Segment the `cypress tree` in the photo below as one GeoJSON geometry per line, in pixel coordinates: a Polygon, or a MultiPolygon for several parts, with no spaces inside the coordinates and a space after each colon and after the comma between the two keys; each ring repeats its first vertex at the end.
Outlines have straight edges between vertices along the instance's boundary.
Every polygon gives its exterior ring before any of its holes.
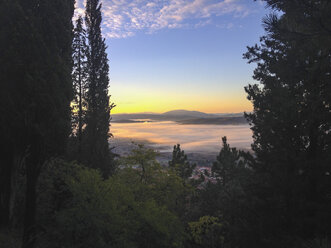
{"type": "Polygon", "coordinates": [[[17,144],[21,134],[22,124],[18,122],[23,120],[20,118],[19,97],[21,97],[21,88],[17,88],[20,84],[22,68],[24,65],[19,61],[22,61],[23,47],[22,37],[27,26],[24,22],[24,10],[17,0],[6,0],[0,2],[0,80],[1,84],[0,97],[0,150],[0,229],[9,227],[11,214],[10,205],[13,194],[13,186],[17,172],[17,167],[14,161],[16,156],[23,150],[17,144]]]}
{"type": "Polygon", "coordinates": [[[85,123],[86,108],[87,106],[86,100],[87,80],[88,76],[87,65],[87,61],[88,47],[86,43],[86,32],[83,26],[83,19],[80,15],[76,22],[76,26],[74,30],[73,49],[73,70],[72,77],[73,75],[74,97],[72,109],[73,134],[77,137],[78,141],[78,156],[77,158],[79,162],[81,158],[82,146],[82,137],[83,127],[85,123]]]}
{"type": "Polygon", "coordinates": [[[105,178],[112,172],[111,152],[109,148],[108,140],[110,136],[109,131],[110,111],[115,105],[109,103],[109,97],[108,93],[109,79],[108,75],[109,71],[108,60],[106,52],[106,47],[105,40],[102,36],[101,31],[101,23],[102,19],[101,10],[102,4],[97,0],[87,0],[86,5],[86,14],[85,18],[87,29],[89,47],[88,60],[88,83],[87,102],[86,125],[85,131],[86,137],[85,143],[86,147],[86,151],[85,152],[87,164],[93,168],[99,168],[105,178]]]}
{"type": "MultiPolygon", "coordinates": [[[[3,87],[1,91],[1,137],[5,137],[1,142],[7,142],[5,161],[1,161],[1,174],[3,169],[9,178],[4,181],[6,192],[0,196],[6,200],[0,205],[6,205],[12,196],[12,185],[18,175],[15,173],[17,165],[23,161],[25,166],[26,184],[24,224],[23,247],[33,247],[37,234],[35,223],[36,209],[36,186],[40,171],[44,163],[50,158],[64,153],[68,136],[70,132],[70,104],[72,97],[72,82],[71,78],[72,64],[71,55],[72,33],[72,20],[74,4],[72,0],[54,0],[50,1],[24,0],[6,0],[1,2],[0,8],[1,12],[1,33],[0,37],[1,60],[1,83],[3,87]]],[[[6,210],[3,223],[8,222],[8,206],[6,210]]]]}
{"type": "Polygon", "coordinates": [[[33,67],[26,70],[29,87],[27,90],[28,109],[27,133],[28,155],[25,162],[27,179],[26,200],[26,205],[24,227],[23,247],[32,247],[36,238],[35,215],[36,217],[36,185],[42,166],[49,158],[63,154],[66,149],[66,144],[70,131],[70,103],[72,99],[72,80],[71,76],[72,68],[72,19],[74,7],[74,0],[29,1],[28,3],[22,0],[29,16],[33,21],[33,25],[35,32],[35,36],[31,36],[29,42],[34,49],[29,56],[30,61],[26,61],[27,66],[31,60],[33,67]],[[36,43],[36,39],[40,39],[40,44],[36,43]]]}

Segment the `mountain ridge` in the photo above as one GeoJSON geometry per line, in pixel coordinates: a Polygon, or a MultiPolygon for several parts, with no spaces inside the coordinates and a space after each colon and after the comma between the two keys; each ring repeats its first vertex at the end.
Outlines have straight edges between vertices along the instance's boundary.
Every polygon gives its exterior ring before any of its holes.
{"type": "Polygon", "coordinates": [[[164,113],[163,114],[163,115],[180,116],[190,116],[200,118],[205,118],[216,117],[218,116],[214,114],[210,114],[198,111],[192,111],[181,109],[177,109],[179,110],[174,110],[168,111],[164,113]]]}
{"type": "Polygon", "coordinates": [[[174,110],[159,114],[155,113],[137,113],[127,114],[129,113],[121,114],[112,114],[112,123],[135,123],[159,121],[172,121],[176,122],[180,124],[209,124],[222,125],[239,124],[243,124],[248,123],[244,117],[243,113],[219,114],[211,114],[198,111],[191,111],[181,109],[177,110],[174,110]]]}

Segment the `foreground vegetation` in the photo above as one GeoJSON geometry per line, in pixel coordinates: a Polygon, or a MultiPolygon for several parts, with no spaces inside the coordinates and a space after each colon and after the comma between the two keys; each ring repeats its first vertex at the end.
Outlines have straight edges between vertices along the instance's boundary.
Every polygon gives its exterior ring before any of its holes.
{"type": "Polygon", "coordinates": [[[162,167],[156,160],[156,152],[138,144],[127,157],[117,157],[108,146],[110,111],[114,105],[109,102],[108,85],[108,62],[105,43],[101,33],[101,6],[98,0],[87,0],[85,17],[79,17],[73,28],[72,20],[74,5],[73,0],[3,0],[0,4],[0,61],[1,65],[0,118],[1,145],[0,164],[0,243],[1,247],[172,247],[196,247],[263,248],[330,247],[331,225],[331,58],[331,4],[329,0],[313,1],[264,0],[276,14],[269,15],[263,21],[266,33],[259,44],[249,48],[244,57],[251,63],[258,63],[253,76],[261,85],[247,85],[246,91],[255,111],[246,115],[253,132],[253,155],[231,147],[223,137],[223,146],[213,165],[210,173],[204,173],[194,179],[191,176],[195,166],[189,163],[185,154],[178,145],[174,147],[173,156],[167,167],[162,167]]]}

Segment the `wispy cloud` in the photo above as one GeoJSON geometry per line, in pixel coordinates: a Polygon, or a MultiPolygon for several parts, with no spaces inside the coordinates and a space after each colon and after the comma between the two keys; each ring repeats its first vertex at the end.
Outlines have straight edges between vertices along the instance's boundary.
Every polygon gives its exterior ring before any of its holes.
{"type": "MultiPolygon", "coordinates": [[[[148,33],[152,33],[161,29],[173,29],[186,27],[197,28],[213,24],[212,19],[219,16],[230,15],[234,18],[243,18],[255,11],[248,5],[248,0],[156,0],[152,1],[140,0],[102,0],[104,21],[103,22],[103,30],[108,38],[123,38],[133,36],[136,32],[141,31],[148,33]]],[[[84,0],[77,0],[76,7],[76,14],[82,14],[84,11],[84,0]]],[[[224,23],[220,25],[228,28],[233,26],[229,23],[224,23]]],[[[220,26],[217,22],[216,25],[220,26]]]]}
{"type": "Polygon", "coordinates": [[[82,16],[84,15],[85,9],[85,5],[86,1],[82,0],[78,0],[76,1],[75,2],[75,7],[74,20],[76,20],[80,14],[81,17],[82,16]]]}

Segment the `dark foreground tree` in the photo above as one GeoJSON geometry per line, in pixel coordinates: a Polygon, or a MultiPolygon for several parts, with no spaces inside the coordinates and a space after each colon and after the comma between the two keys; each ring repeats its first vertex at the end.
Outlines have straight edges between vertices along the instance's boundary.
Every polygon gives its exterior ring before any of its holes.
{"type": "Polygon", "coordinates": [[[8,1],[0,1],[0,71],[0,79],[1,83],[0,98],[0,142],[2,149],[0,149],[0,228],[7,228],[9,224],[11,212],[10,207],[10,203],[12,200],[14,176],[16,173],[16,167],[14,163],[15,153],[19,153],[18,149],[15,150],[15,146],[16,140],[19,136],[20,129],[16,130],[19,126],[17,122],[18,103],[19,89],[14,86],[18,85],[20,80],[17,71],[20,71],[20,67],[15,61],[15,54],[22,53],[23,51],[23,42],[16,38],[19,34],[19,32],[24,30],[25,26],[23,20],[24,16],[22,7],[19,5],[18,1],[8,1]]]}
{"type": "Polygon", "coordinates": [[[110,136],[109,130],[110,110],[115,106],[109,102],[108,88],[109,84],[109,69],[106,51],[105,39],[102,37],[100,24],[102,20],[101,11],[101,5],[98,0],[87,0],[86,5],[86,14],[85,18],[87,30],[89,46],[88,61],[88,82],[87,103],[86,124],[85,133],[86,137],[84,142],[85,144],[85,156],[87,164],[93,168],[100,169],[104,177],[107,177],[111,173],[113,165],[111,159],[112,155],[109,147],[108,140],[110,136]]]}
{"type": "Polygon", "coordinates": [[[1,182],[5,186],[1,190],[1,209],[4,205],[5,211],[1,221],[6,225],[10,208],[6,205],[12,202],[13,190],[12,186],[15,180],[15,172],[18,165],[24,160],[26,176],[26,188],[23,247],[33,247],[36,236],[35,216],[36,212],[36,186],[39,174],[42,166],[48,158],[61,154],[65,151],[66,141],[70,131],[70,103],[72,95],[71,69],[71,53],[73,0],[63,0],[41,1],[5,0],[0,3],[1,19],[0,43],[1,55],[1,83],[2,87],[1,94],[1,142],[5,143],[6,154],[1,160],[1,172],[7,179],[1,182]]]}
{"type": "Polygon", "coordinates": [[[312,239],[316,237],[330,237],[331,224],[331,200],[330,196],[331,190],[330,178],[331,164],[331,53],[331,3],[327,0],[318,1],[304,0],[300,1],[268,0],[267,3],[281,15],[271,14],[264,21],[266,36],[261,38],[261,45],[248,48],[245,57],[251,62],[257,62],[258,65],[254,72],[254,78],[261,83],[262,87],[255,85],[249,85],[246,89],[249,98],[255,107],[253,113],[246,115],[252,126],[254,140],[253,149],[256,154],[256,162],[254,166],[255,178],[258,183],[256,194],[265,202],[260,209],[260,223],[259,232],[264,240],[264,244],[270,246],[292,247],[298,239],[312,239]]]}

